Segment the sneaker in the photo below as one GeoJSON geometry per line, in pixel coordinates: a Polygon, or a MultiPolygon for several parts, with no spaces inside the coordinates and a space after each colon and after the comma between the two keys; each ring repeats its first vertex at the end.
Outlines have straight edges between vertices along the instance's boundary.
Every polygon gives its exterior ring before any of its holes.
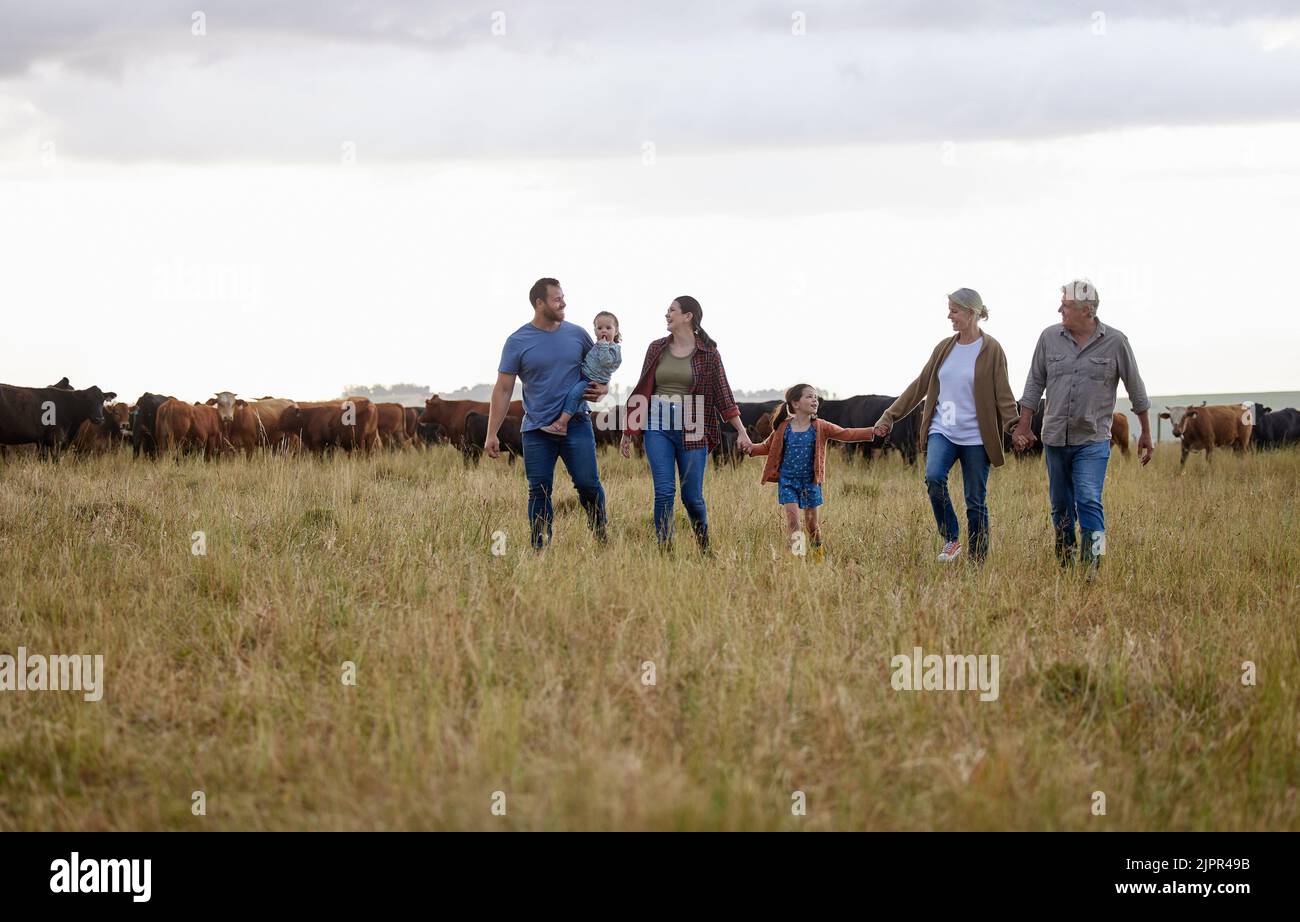
{"type": "Polygon", "coordinates": [[[941,562],[950,562],[956,559],[960,554],[962,550],[961,544],[957,539],[946,543],[937,558],[941,562]]]}
{"type": "Polygon", "coordinates": [[[823,562],[825,559],[825,549],[824,545],[818,544],[812,548],[811,557],[815,562],[823,562]]]}

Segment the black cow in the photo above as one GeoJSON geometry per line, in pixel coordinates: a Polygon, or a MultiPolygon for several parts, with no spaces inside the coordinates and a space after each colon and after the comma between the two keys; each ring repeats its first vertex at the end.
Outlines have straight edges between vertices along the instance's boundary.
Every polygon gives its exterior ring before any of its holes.
{"type": "MultiPolygon", "coordinates": [[[[824,400],[819,402],[818,417],[845,428],[871,428],[896,398],[882,395],[858,395],[854,397],[838,400],[824,400]]],[[[895,423],[888,438],[884,440],[877,438],[870,441],[842,443],[842,447],[850,461],[859,450],[865,458],[870,459],[869,449],[874,446],[884,450],[897,449],[909,464],[915,464],[918,452],[917,429],[919,414],[919,407],[895,423]]],[[[773,421],[773,428],[779,427],[788,416],[788,409],[781,403],[773,421]]]]}
{"type": "MultiPolygon", "coordinates": [[[[466,416],[464,437],[461,449],[466,466],[472,461],[477,466],[482,455],[487,433],[488,416],[471,410],[466,416]]],[[[503,421],[498,432],[500,447],[507,452],[509,464],[513,465],[517,456],[522,457],[523,453],[522,437],[520,428],[522,420],[518,417],[507,416],[503,421]]]]}
{"type": "Polygon", "coordinates": [[[417,425],[417,434],[420,440],[426,445],[432,445],[445,443],[449,441],[448,435],[445,428],[439,423],[429,423],[419,422],[417,425]]]}
{"type": "Polygon", "coordinates": [[[1255,425],[1251,437],[1258,449],[1266,449],[1279,448],[1289,444],[1300,442],[1300,411],[1293,408],[1287,408],[1275,411],[1262,407],[1258,402],[1255,406],[1255,425]]]}
{"type": "Polygon", "coordinates": [[[131,415],[130,426],[134,457],[139,457],[142,451],[150,458],[158,458],[158,448],[155,435],[156,418],[158,409],[165,401],[176,398],[146,392],[137,401],[131,415]]]}
{"type": "Polygon", "coordinates": [[[55,455],[65,447],[84,421],[89,420],[96,426],[102,425],[105,418],[104,403],[116,397],[114,392],[105,393],[95,386],[82,390],[70,390],[63,387],[33,388],[0,384],[0,444],[9,445],[36,443],[43,458],[55,455]]]}
{"type": "MultiPolygon", "coordinates": [[[[754,438],[753,428],[761,416],[776,408],[783,401],[777,400],[757,402],[739,402],[735,405],[740,411],[740,419],[752,441],[761,441],[754,438]]],[[[730,423],[723,423],[724,429],[730,427],[730,423]]]]}
{"type": "MultiPolygon", "coordinates": [[[[856,395],[849,398],[833,400],[823,400],[819,402],[818,417],[845,428],[871,428],[896,398],[882,395],[856,395]]],[[[846,443],[842,446],[847,458],[852,459],[859,451],[866,460],[870,458],[869,448],[890,445],[901,449],[911,464],[915,459],[915,451],[908,452],[903,444],[892,439],[887,443],[875,438],[871,441],[846,443]]]]}
{"type": "Polygon", "coordinates": [[[617,449],[621,441],[622,434],[619,424],[621,413],[619,408],[607,408],[591,412],[590,416],[593,429],[594,438],[597,449],[604,447],[613,447],[617,449]]]}
{"type": "Polygon", "coordinates": [[[747,456],[737,448],[738,433],[729,421],[720,425],[720,443],[713,448],[711,455],[715,467],[719,467],[724,463],[729,463],[734,466],[742,463],[747,456]]]}
{"type": "MultiPolygon", "coordinates": [[[[885,442],[885,448],[898,450],[908,465],[915,465],[918,457],[920,441],[919,427],[922,415],[922,406],[918,405],[911,412],[894,423],[885,442]]],[[[861,443],[865,446],[870,443],[861,443]]]]}

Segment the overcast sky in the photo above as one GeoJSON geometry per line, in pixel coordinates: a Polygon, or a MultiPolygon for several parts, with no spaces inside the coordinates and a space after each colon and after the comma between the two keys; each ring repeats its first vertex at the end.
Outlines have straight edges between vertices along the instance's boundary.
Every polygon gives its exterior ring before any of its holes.
{"type": "Polygon", "coordinates": [[[1089,275],[1102,293],[1101,318],[1128,333],[1152,394],[1300,389],[1300,318],[1287,303],[1300,192],[1300,17],[1295,4],[1259,2],[605,3],[141,3],[0,3],[0,302],[7,322],[0,343],[0,380],[42,386],[64,375],[134,397],[146,388],[198,399],[217,389],[307,397],[333,395],[346,383],[417,381],[444,390],[493,379],[503,337],[528,319],[527,288],[541,274],[562,279],[575,323],[608,308],[622,319],[626,361],[615,382],[630,385],[674,295],[698,297],[736,388],[784,387],[804,379],[836,393],[898,393],[947,331],[945,292],[968,285],[983,293],[1018,392],[1037,333],[1052,320],[1060,283],[1089,275]]]}

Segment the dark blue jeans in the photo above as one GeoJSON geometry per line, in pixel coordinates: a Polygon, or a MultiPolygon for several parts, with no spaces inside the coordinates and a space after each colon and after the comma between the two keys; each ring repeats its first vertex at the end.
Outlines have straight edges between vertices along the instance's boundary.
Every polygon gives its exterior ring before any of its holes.
{"type": "Polygon", "coordinates": [[[643,439],[645,453],[651,469],[654,493],[654,519],[656,535],[661,544],[672,539],[674,528],[673,519],[677,481],[680,476],[682,500],[696,534],[707,533],[707,511],[703,494],[703,481],[709,453],[705,447],[686,449],[685,434],[681,427],[681,405],[652,401],[643,439]]]}
{"type": "MultiPolygon", "coordinates": [[[[1105,533],[1102,494],[1111,445],[1108,439],[1078,445],[1045,446],[1044,451],[1048,475],[1052,518],[1059,546],[1074,547],[1076,521],[1084,533],[1105,533]]],[[[1089,538],[1085,552],[1088,557],[1094,553],[1093,538],[1089,538]]],[[[1104,553],[1104,541],[1096,541],[1095,553],[1104,553]]]]}
{"type": "Polygon", "coordinates": [[[990,464],[987,453],[982,444],[970,446],[956,445],[940,433],[932,432],[928,437],[925,481],[939,531],[945,542],[959,540],[959,525],[947,486],[949,471],[959,459],[961,464],[967,519],[969,551],[973,558],[981,559],[987,555],[989,526],[986,502],[986,487],[990,464]]]}
{"type": "Polygon", "coordinates": [[[590,417],[585,414],[570,419],[566,436],[557,436],[534,429],[522,432],[525,468],[529,492],[528,510],[532,547],[539,548],[551,540],[553,518],[552,493],[556,459],[562,459],[578,493],[581,504],[588,515],[588,523],[602,541],[605,535],[606,518],[605,497],[598,475],[594,436],[590,417]]]}

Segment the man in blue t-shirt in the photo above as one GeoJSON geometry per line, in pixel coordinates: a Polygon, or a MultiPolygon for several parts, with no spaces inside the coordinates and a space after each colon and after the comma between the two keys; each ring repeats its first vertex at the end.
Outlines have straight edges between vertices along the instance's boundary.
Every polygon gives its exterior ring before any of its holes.
{"type": "MultiPolygon", "coordinates": [[[[583,328],[564,320],[565,300],[558,280],[544,277],[534,284],[528,295],[535,314],[532,320],[511,334],[504,345],[491,401],[484,449],[491,459],[499,457],[498,431],[509,407],[516,376],[522,379],[525,416],[521,427],[525,467],[529,488],[528,509],[532,547],[539,548],[550,541],[553,516],[551,498],[556,460],[563,459],[597,539],[604,542],[606,531],[605,500],[597,469],[594,435],[585,405],[569,421],[567,434],[558,436],[540,430],[561,413],[567,392],[579,380],[581,364],[594,342],[583,328]]],[[[608,391],[608,384],[592,383],[583,396],[587,400],[596,400],[608,391]]]]}

